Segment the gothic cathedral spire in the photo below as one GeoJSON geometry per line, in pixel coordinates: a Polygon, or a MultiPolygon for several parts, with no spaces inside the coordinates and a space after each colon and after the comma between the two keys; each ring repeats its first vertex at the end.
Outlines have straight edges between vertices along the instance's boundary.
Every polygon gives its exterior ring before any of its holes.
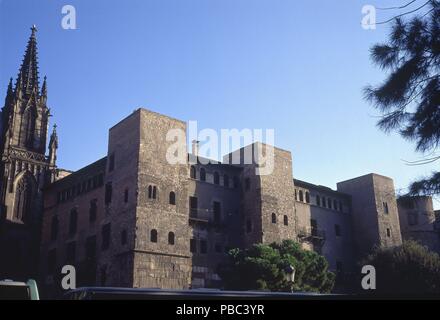
{"type": "Polygon", "coordinates": [[[43,209],[43,188],[50,183],[57,169],[55,164],[58,141],[55,131],[51,137],[49,156],[46,156],[47,147],[46,143],[50,111],[47,105],[47,84],[45,78],[40,92],[38,69],[36,27],[32,26],[31,33],[19,71],[14,88],[11,80],[8,86],[5,102],[1,112],[0,167],[0,261],[15,261],[15,257],[27,257],[19,267],[15,264],[0,266],[0,276],[4,273],[13,275],[18,272],[17,276],[29,275],[27,268],[35,266],[38,255],[39,235],[40,222],[43,209]],[[13,249],[9,248],[12,242],[17,246],[13,249]]]}

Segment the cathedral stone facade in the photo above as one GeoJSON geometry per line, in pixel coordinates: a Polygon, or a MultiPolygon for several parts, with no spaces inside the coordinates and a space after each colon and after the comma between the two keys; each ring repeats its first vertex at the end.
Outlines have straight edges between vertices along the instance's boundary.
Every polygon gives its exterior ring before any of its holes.
{"type": "Polygon", "coordinates": [[[56,168],[57,135],[54,128],[46,151],[49,110],[46,104],[47,96],[46,80],[39,90],[35,32],[33,27],[32,32],[15,86],[10,82],[2,112],[1,213],[1,277],[38,276],[40,284],[50,294],[58,294],[62,265],[74,265],[77,271],[77,286],[111,286],[176,288],[221,287],[221,280],[217,272],[219,266],[226,261],[228,249],[246,248],[256,243],[270,243],[290,239],[300,242],[304,248],[316,251],[327,258],[331,270],[337,273],[340,283],[355,270],[356,261],[376,246],[391,247],[400,245],[403,239],[416,238],[437,251],[439,238],[431,202],[427,199],[397,201],[392,179],[376,174],[370,174],[337,183],[337,190],[294,179],[292,154],[288,151],[260,143],[254,143],[224,156],[223,162],[207,161],[198,155],[198,143],[194,142],[190,153],[186,153],[185,161],[173,165],[167,159],[167,151],[174,142],[167,139],[167,133],[174,129],[186,133],[186,122],[140,108],[109,129],[108,151],[106,156],[75,172],[56,168]],[[252,161],[231,164],[230,159],[273,149],[273,172],[268,175],[257,175],[258,163],[252,161]],[[417,223],[423,223],[423,227],[417,228],[417,223]]]}

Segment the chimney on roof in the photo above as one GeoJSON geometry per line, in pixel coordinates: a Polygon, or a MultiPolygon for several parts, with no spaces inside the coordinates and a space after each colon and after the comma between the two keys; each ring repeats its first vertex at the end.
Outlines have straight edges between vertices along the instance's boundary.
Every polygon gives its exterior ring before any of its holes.
{"type": "Polygon", "coordinates": [[[199,148],[199,141],[196,140],[192,140],[192,153],[194,156],[198,156],[199,148]]]}

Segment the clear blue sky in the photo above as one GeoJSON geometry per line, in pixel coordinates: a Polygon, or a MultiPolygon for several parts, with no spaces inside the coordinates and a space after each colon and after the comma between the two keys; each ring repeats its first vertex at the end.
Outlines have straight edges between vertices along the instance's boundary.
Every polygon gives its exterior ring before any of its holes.
{"type": "MultiPolygon", "coordinates": [[[[386,135],[375,127],[377,113],[362,97],[362,88],[369,83],[378,84],[385,76],[370,63],[368,51],[373,44],[386,38],[388,28],[384,26],[368,31],[361,28],[362,6],[366,4],[399,5],[405,1],[367,1],[198,0],[57,1],[3,0],[0,4],[0,99],[4,100],[9,76],[16,77],[32,24],[37,24],[40,70],[40,77],[47,75],[49,95],[48,100],[58,127],[60,143],[58,160],[61,167],[75,170],[105,155],[107,149],[108,129],[140,106],[184,120],[198,120],[200,128],[275,128],[275,144],[292,152],[294,177],[335,188],[336,182],[372,172],[393,177],[397,188],[404,188],[414,179],[430,173],[435,166],[407,167],[401,159],[416,160],[421,156],[413,151],[414,145],[394,134],[386,135]],[[61,29],[61,7],[66,4],[74,5],[77,12],[77,30],[61,29]]],[[[378,20],[388,17],[386,12],[378,12],[378,20]]]]}

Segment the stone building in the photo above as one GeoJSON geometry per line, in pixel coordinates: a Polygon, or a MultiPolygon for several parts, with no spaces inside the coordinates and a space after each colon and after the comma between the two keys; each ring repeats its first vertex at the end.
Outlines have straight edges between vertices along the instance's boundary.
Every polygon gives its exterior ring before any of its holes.
{"type": "MultiPolygon", "coordinates": [[[[46,105],[47,91],[45,81],[40,92],[38,85],[35,27],[32,33],[15,88],[10,83],[2,113],[2,195],[1,266],[10,261],[9,267],[17,265],[20,248],[24,249],[32,259],[28,265],[39,272],[40,285],[55,295],[60,288],[61,267],[67,264],[74,265],[77,271],[77,286],[95,285],[137,287],[185,288],[222,286],[216,268],[226,260],[226,252],[233,247],[246,248],[255,243],[269,243],[290,239],[300,242],[304,248],[316,251],[327,258],[331,270],[336,272],[340,279],[354,271],[356,261],[376,246],[391,247],[400,245],[406,237],[408,223],[401,219],[411,213],[396,199],[392,178],[371,174],[337,183],[337,190],[294,179],[292,154],[288,151],[257,142],[225,155],[222,162],[211,161],[198,155],[198,142],[194,141],[189,154],[187,150],[186,122],[140,108],[109,129],[107,156],[75,172],[59,169],[55,164],[58,139],[54,129],[49,142],[49,155],[46,157],[46,139],[49,111],[46,105]],[[182,132],[184,160],[175,164],[166,157],[173,143],[166,135],[173,131],[182,132]],[[266,175],[256,175],[261,166],[257,156],[273,150],[273,173],[266,175]],[[23,228],[22,233],[12,232],[14,228],[23,228]],[[250,153],[252,161],[242,161],[250,153]],[[37,268],[36,256],[40,257],[37,268]]],[[[10,269],[4,268],[3,274],[10,278],[10,269]]],[[[431,244],[435,249],[435,232],[431,244]]],[[[425,222],[432,223],[432,216],[425,222]]]]}
{"type": "Polygon", "coordinates": [[[435,210],[434,212],[432,198],[428,196],[421,196],[417,197],[401,197],[397,199],[399,217],[402,237],[405,241],[411,239],[424,244],[431,250],[440,253],[440,226],[436,220],[435,210]]]}

